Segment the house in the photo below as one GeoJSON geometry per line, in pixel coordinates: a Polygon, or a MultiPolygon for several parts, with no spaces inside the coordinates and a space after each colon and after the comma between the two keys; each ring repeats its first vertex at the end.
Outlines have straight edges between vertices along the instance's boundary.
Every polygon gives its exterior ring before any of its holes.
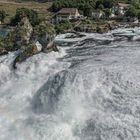
{"type": "Polygon", "coordinates": [[[130,5],[128,4],[120,3],[115,4],[112,8],[112,15],[114,15],[115,17],[115,15],[119,16],[123,16],[130,5]]]}
{"type": "Polygon", "coordinates": [[[53,22],[57,23],[68,20],[79,19],[80,15],[81,16],[77,8],[63,8],[59,11],[58,11],[54,17],[55,17],[53,22]]]}
{"type": "Polygon", "coordinates": [[[99,10],[94,10],[96,11],[92,11],[91,14],[91,18],[96,19],[100,19],[105,17],[105,13],[103,11],[99,10]]]}

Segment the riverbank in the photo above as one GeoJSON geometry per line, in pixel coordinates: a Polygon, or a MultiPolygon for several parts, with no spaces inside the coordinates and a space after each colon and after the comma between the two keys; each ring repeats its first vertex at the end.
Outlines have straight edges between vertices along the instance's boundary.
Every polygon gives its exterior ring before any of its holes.
{"type": "Polygon", "coordinates": [[[108,21],[106,20],[94,21],[96,20],[85,19],[87,20],[76,21],[72,22],[74,21],[67,21],[60,23],[55,26],[56,33],[58,34],[70,32],[77,32],[94,33],[106,33],[112,30],[123,27],[128,28],[140,27],[140,22],[137,23],[133,22],[124,22],[113,20],[108,21]]]}

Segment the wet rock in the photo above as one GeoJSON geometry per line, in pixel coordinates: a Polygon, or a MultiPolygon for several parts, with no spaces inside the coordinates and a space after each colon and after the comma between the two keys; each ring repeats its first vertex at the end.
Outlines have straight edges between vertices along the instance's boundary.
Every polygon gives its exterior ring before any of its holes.
{"type": "Polygon", "coordinates": [[[27,44],[28,45],[30,41],[30,39],[32,35],[33,29],[27,17],[23,17],[19,23],[17,27],[13,28],[14,29],[10,32],[8,34],[4,40],[3,41],[4,46],[3,47],[8,51],[15,51],[22,48],[24,46],[25,48],[27,44]]]}
{"type": "Polygon", "coordinates": [[[55,42],[53,41],[51,42],[44,48],[43,49],[42,51],[46,53],[53,51],[55,52],[59,51],[55,42]]]}
{"type": "Polygon", "coordinates": [[[50,24],[48,24],[44,22],[41,23],[34,28],[33,34],[31,40],[34,40],[32,41],[37,40],[38,40],[43,47],[46,47],[47,46],[49,42],[53,41],[56,33],[55,34],[54,26],[50,24]]]}
{"type": "Polygon", "coordinates": [[[47,33],[44,34],[44,35],[38,38],[39,43],[43,46],[41,47],[46,47],[49,43],[51,40],[50,35],[47,33]]]}
{"type": "Polygon", "coordinates": [[[76,33],[71,33],[65,36],[67,37],[65,37],[66,39],[73,38],[81,38],[87,36],[85,35],[80,33],[74,32],[76,33]]]}
{"type": "Polygon", "coordinates": [[[8,52],[5,48],[1,48],[0,46],[0,55],[4,55],[9,53],[8,52]]]}
{"type": "Polygon", "coordinates": [[[37,46],[35,45],[37,44],[31,44],[26,47],[25,48],[25,49],[21,51],[14,61],[13,63],[13,67],[16,68],[16,64],[19,63],[23,62],[24,61],[28,58],[34,55],[39,53],[41,51],[39,51],[37,46]]]}

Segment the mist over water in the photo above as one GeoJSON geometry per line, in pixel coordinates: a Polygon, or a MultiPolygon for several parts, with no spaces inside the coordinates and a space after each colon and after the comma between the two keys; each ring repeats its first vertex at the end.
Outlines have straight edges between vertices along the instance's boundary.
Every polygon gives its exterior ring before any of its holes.
{"type": "Polygon", "coordinates": [[[67,39],[65,38],[68,34],[56,36],[56,42],[60,43],[59,50],[61,51],[48,54],[43,53],[33,56],[22,63],[17,65],[17,70],[13,70],[12,63],[16,55],[16,52],[3,56],[0,56],[0,140],[139,140],[140,138],[140,28],[135,28],[133,29],[118,29],[106,34],[85,34],[86,36],[81,38],[67,39]]]}

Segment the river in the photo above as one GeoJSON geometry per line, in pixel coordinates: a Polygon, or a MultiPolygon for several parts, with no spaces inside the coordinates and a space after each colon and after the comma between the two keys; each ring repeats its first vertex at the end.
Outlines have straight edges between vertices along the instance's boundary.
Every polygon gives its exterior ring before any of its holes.
{"type": "Polygon", "coordinates": [[[41,53],[36,55],[17,65],[17,69],[13,71],[12,64],[17,52],[12,52],[7,55],[0,56],[0,140],[140,140],[140,28],[135,28],[133,29],[118,29],[105,34],[84,34],[87,35],[80,38],[66,38],[69,34],[60,35],[56,37],[56,40],[59,44],[59,52],[54,52],[47,54],[41,53]]]}

